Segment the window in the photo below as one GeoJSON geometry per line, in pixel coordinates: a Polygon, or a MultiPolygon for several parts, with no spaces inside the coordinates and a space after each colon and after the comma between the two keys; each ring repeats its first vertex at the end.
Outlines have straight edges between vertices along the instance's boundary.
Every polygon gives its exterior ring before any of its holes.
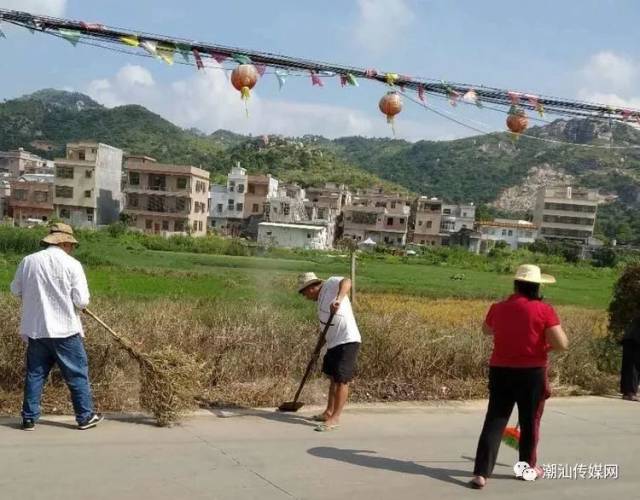
{"type": "Polygon", "coordinates": [[[399,221],[400,224],[404,224],[405,223],[405,219],[404,218],[400,218],[399,221]]]}
{"type": "Polygon", "coordinates": [[[418,223],[419,226],[422,226],[423,225],[423,221],[421,220],[419,220],[418,223]]]}
{"type": "Polygon", "coordinates": [[[451,209],[447,208],[443,209],[443,214],[448,215],[452,214],[451,213],[451,209]]]}
{"type": "Polygon", "coordinates": [[[233,211],[234,210],[235,202],[233,199],[229,199],[228,202],[228,209],[229,211],[233,211]]]}
{"type": "Polygon", "coordinates": [[[204,230],[203,229],[203,225],[202,221],[198,221],[199,232],[200,231],[204,230]]]}
{"type": "Polygon", "coordinates": [[[92,178],[93,175],[93,171],[89,169],[85,170],[85,177],[88,178],[92,178]]]}
{"type": "Polygon", "coordinates": [[[67,198],[72,198],[73,196],[73,187],[67,186],[57,186],[56,185],[55,190],[56,197],[67,198]]]}
{"type": "Polygon", "coordinates": [[[91,190],[86,190],[84,193],[85,198],[91,198],[91,190]]]}
{"type": "Polygon", "coordinates": [[[217,211],[218,213],[222,213],[223,209],[223,204],[217,204],[217,211]]]}
{"type": "Polygon", "coordinates": [[[255,185],[253,184],[249,184],[248,187],[248,193],[251,194],[255,194],[255,185]]]}
{"type": "Polygon", "coordinates": [[[129,207],[134,207],[134,208],[139,206],[139,198],[137,194],[128,194],[127,197],[129,207]]]}
{"type": "Polygon", "coordinates": [[[290,204],[286,203],[284,204],[283,205],[283,214],[286,216],[290,214],[290,204]]]}
{"type": "Polygon", "coordinates": [[[393,221],[394,221],[393,217],[388,217],[386,223],[388,225],[393,225],[393,221]]]}
{"type": "Polygon", "coordinates": [[[243,211],[243,203],[237,203],[236,206],[236,211],[241,212],[243,211]]]}
{"type": "Polygon", "coordinates": [[[80,151],[78,154],[79,160],[84,161],[85,161],[86,158],[85,151],[80,151]]]}
{"type": "Polygon", "coordinates": [[[87,208],[86,211],[87,221],[89,222],[93,222],[94,218],[94,212],[93,208],[87,208]]]}
{"type": "Polygon", "coordinates": [[[65,219],[69,219],[70,217],[70,210],[66,208],[60,208],[59,211],[59,217],[65,219]]]}
{"type": "Polygon", "coordinates": [[[501,232],[502,237],[503,236],[506,236],[507,234],[507,232],[504,228],[501,232]]]}
{"type": "Polygon", "coordinates": [[[184,221],[175,221],[174,224],[174,231],[177,232],[183,232],[184,230],[184,221]]]}
{"type": "Polygon", "coordinates": [[[56,177],[61,178],[69,179],[73,179],[74,177],[74,171],[73,167],[57,167],[56,170],[56,177]]]}
{"type": "Polygon", "coordinates": [[[259,204],[254,203],[252,206],[252,212],[254,213],[258,213],[259,211],[259,204]]]}
{"type": "Polygon", "coordinates": [[[512,230],[508,230],[508,236],[513,236],[513,232],[512,230]]]}
{"type": "Polygon", "coordinates": [[[14,199],[18,201],[26,201],[27,199],[27,190],[21,189],[18,189],[14,190],[14,199]]]}
{"type": "Polygon", "coordinates": [[[396,208],[396,202],[394,201],[395,202],[391,202],[391,208],[394,209],[396,208]]]}
{"type": "Polygon", "coordinates": [[[310,239],[311,237],[311,233],[307,233],[307,239],[310,239]]]}
{"type": "Polygon", "coordinates": [[[229,186],[228,188],[229,192],[233,192],[235,189],[235,181],[229,181],[229,186]]]}
{"type": "Polygon", "coordinates": [[[462,217],[467,218],[467,212],[463,212],[462,217]]]}
{"type": "Polygon", "coordinates": [[[169,221],[165,220],[163,220],[162,223],[162,228],[164,231],[168,231],[169,229],[169,221]]]}
{"type": "Polygon", "coordinates": [[[34,201],[38,203],[45,203],[49,201],[49,197],[48,192],[41,191],[37,191],[35,192],[34,193],[34,201]]]}
{"type": "Polygon", "coordinates": [[[140,173],[138,172],[129,172],[129,184],[133,186],[138,186],[140,183],[140,173]]]}
{"type": "Polygon", "coordinates": [[[185,211],[186,209],[186,202],[185,198],[177,198],[176,201],[176,211],[181,212],[185,211]]]}
{"type": "Polygon", "coordinates": [[[179,189],[186,189],[187,187],[187,178],[183,177],[178,177],[176,181],[177,187],[179,189]]]}
{"type": "Polygon", "coordinates": [[[272,231],[269,231],[265,234],[267,234],[267,236],[272,236],[272,231]]]}
{"type": "Polygon", "coordinates": [[[237,187],[237,192],[239,193],[243,193],[244,191],[244,184],[239,184],[237,187]]]}
{"type": "Polygon", "coordinates": [[[145,221],[145,225],[146,229],[152,229],[152,220],[150,219],[146,219],[145,221]]]}
{"type": "Polygon", "coordinates": [[[427,221],[426,225],[426,229],[427,228],[429,229],[432,228],[432,221],[427,221]]]}

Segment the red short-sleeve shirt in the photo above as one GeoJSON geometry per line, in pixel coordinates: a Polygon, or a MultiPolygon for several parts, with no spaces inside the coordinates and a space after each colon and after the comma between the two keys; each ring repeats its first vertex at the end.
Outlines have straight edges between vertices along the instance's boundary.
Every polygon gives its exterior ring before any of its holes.
{"type": "Polygon", "coordinates": [[[510,367],[543,367],[547,365],[547,354],[549,349],[544,333],[546,329],[560,324],[560,320],[552,306],[539,300],[531,300],[521,294],[514,294],[504,301],[492,305],[488,312],[485,322],[490,327],[494,334],[494,347],[489,366],[510,367]]]}

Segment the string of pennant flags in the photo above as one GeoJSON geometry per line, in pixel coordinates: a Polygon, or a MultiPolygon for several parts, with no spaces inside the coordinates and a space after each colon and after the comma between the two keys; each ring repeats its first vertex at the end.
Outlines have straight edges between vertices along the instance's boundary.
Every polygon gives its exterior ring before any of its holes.
{"type": "MultiPolygon", "coordinates": [[[[312,87],[324,87],[325,79],[336,78],[342,87],[359,87],[359,80],[368,80],[384,84],[388,89],[379,102],[379,108],[393,128],[395,118],[403,109],[402,97],[412,94],[409,100],[426,106],[429,96],[444,98],[454,108],[461,104],[505,112],[507,128],[514,134],[522,134],[528,127],[529,119],[546,122],[546,114],[597,119],[620,122],[634,122],[640,125],[640,110],[587,102],[477,85],[471,85],[405,75],[401,73],[333,64],[271,53],[213,44],[156,34],[67,19],[35,15],[25,12],[0,9],[0,21],[25,28],[34,33],[43,33],[65,39],[73,45],[84,44],[157,59],[169,65],[185,64],[194,66],[200,71],[213,67],[231,70],[230,82],[238,91],[246,106],[253,88],[265,74],[274,75],[281,91],[290,77],[308,77],[312,87]]],[[[0,23],[0,39],[6,37],[0,23]]]]}

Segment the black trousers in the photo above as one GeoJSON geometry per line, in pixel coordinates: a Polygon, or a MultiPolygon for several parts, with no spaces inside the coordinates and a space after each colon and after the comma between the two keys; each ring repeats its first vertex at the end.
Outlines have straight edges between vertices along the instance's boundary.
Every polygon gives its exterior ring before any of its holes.
{"type": "Polygon", "coordinates": [[[489,374],[489,403],[482,431],[479,440],[475,460],[474,475],[489,477],[493,471],[496,462],[503,433],[506,427],[514,407],[517,403],[520,429],[519,461],[527,462],[532,467],[536,464],[537,458],[536,450],[539,436],[539,428],[545,400],[550,396],[545,368],[515,368],[491,367],[489,374]]]}
{"type": "Polygon", "coordinates": [[[623,395],[628,394],[637,394],[638,390],[640,373],[640,344],[638,344],[632,340],[624,340],[622,343],[623,348],[621,374],[620,390],[623,395]]]}

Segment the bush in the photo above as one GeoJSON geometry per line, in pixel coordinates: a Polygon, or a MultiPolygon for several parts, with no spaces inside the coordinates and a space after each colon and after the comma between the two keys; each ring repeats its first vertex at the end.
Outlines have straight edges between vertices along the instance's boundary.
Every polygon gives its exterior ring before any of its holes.
{"type": "Polygon", "coordinates": [[[0,226],[0,252],[6,253],[23,255],[37,251],[41,248],[40,241],[47,233],[47,228],[41,227],[31,229],[17,228],[5,226],[0,226]]]}
{"type": "Polygon", "coordinates": [[[618,257],[616,253],[612,248],[608,247],[602,247],[597,250],[593,253],[592,262],[594,266],[599,267],[615,267],[618,262],[618,257]]]}
{"type": "Polygon", "coordinates": [[[613,298],[609,306],[609,318],[610,330],[616,339],[621,338],[625,328],[632,319],[640,313],[640,263],[627,265],[614,287],[613,298]]]}

